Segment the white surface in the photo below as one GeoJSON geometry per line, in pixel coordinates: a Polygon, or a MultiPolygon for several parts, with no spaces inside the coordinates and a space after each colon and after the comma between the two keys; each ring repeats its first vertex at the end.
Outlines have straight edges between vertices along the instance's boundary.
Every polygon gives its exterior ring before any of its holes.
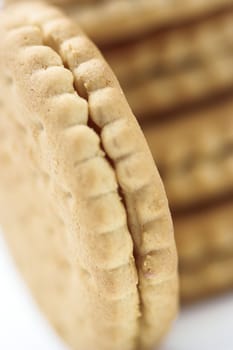
{"type": "Polygon", "coordinates": [[[36,308],[29,294],[27,289],[15,269],[2,238],[2,235],[0,231],[0,275],[1,279],[0,290],[0,350],[65,350],[39,313],[36,308]]]}
{"type": "MultiPolygon", "coordinates": [[[[41,316],[34,305],[26,288],[15,270],[7,251],[1,235],[0,236],[0,274],[1,278],[0,291],[0,350],[67,350],[56,337],[53,332],[41,316]]],[[[233,294],[223,298],[213,299],[207,303],[202,303],[185,310],[181,314],[164,345],[161,350],[233,350],[233,294]]],[[[84,350],[95,350],[93,349],[81,349],[84,350]]]]}

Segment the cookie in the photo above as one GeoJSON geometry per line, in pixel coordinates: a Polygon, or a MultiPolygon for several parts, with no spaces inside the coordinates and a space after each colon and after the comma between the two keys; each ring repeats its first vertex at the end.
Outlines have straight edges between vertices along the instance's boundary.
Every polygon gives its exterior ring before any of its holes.
{"type": "Polygon", "coordinates": [[[200,208],[199,210],[191,212],[180,217],[174,217],[175,233],[177,246],[178,250],[180,267],[190,267],[190,269],[196,265],[204,265],[206,261],[216,257],[216,261],[222,257],[233,256],[233,198],[218,204],[219,203],[214,203],[208,208],[200,208]]]}
{"type": "Polygon", "coordinates": [[[1,14],[0,22],[1,40],[0,46],[1,82],[1,134],[6,135],[1,139],[0,208],[0,219],[10,248],[38,303],[58,332],[73,349],[150,349],[166,332],[177,310],[177,260],[171,219],[163,186],[142,133],[127,103],[116,79],[98,51],[77,26],[56,9],[42,4],[23,4],[11,7],[1,14]]]}
{"type": "Polygon", "coordinates": [[[119,45],[104,49],[104,55],[116,74],[122,85],[125,89],[151,77],[157,78],[164,77],[190,69],[194,66],[202,66],[207,64],[211,61],[221,60],[222,56],[231,56],[233,43],[232,39],[233,29],[233,11],[229,11],[214,17],[205,18],[197,23],[192,23],[169,30],[161,30],[142,38],[135,40],[124,45],[119,45]],[[129,66],[128,62],[132,63],[129,66]]]}
{"type": "Polygon", "coordinates": [[[174,2],[165,4],[155,0],[149,1],[139,0],[135,6],[130,0],[101,2],[95,6],[85,7],[81,9],[76,5],[65,8],[83,27],[95,42],[102,46],[110,44],[113,42],[121,42],[133,37],[137,37],[172,23],[175,24],[210,13],[214,13],[218,11],[232,6],[232,0],[213,1],[214,3],[210,0],[204,3],[197,3],[193,1],[185,2],[179,6],[174,2]],[[180,10],[182,6],[182,11],[180,10]]]}
{"type": "Polygon", "coordinates": [[[179,256],[180,295],[183,302],[189,302],[228,290],[233,287],[233,229],[233,197],[232,199],[216,205],[212,204],[212,208],[203,208],[197,212],[191,213],[185,217],[174,218],[176,239],[179,256]]]}
{"type": "MultiPolygon", "coordinates": [[[[94,41],[103,47],[114,42],[123,42],[140,35],[144,35],[152,31],[168,26],[175,25],[202,17],[231,9],[233,4],[232,0],[214,0],[198,1],[192,0],[188,1],[183,1],[178,4],[175,0],[164,3],[156,0],[137,0],[136,4],[129,0],[107,1],[97,1],[86,5],[84,0],[80,1],[74,1],[69,5],[64,7],[68,14],[72,16],[86,31],[94,41]]],[[[53,2],[59,4],[66,3],[65,0],[53,0],[53,2]]]]}
{"type": "Polygon", "coordinates": [[[180,281],[181,299],[185,302],[192,302],[195,300],[229,290],[233,287],[233,255],[219,260],[215,259],[206,263],[206,264],[195,269],[189,270],[185,272],[180,271],[180,281]]]}
{"type": "Polygon", "coordinates": [[[169,121],[156,125],[149,124],[144,126],[144,132],[163,179],[171,207],[175,210],[185,208],[228,195],[233,192],[233,120],[232,118],[233,106],[231,95],[230,98],[219,103],[215,103],[208,107],[193,112],[174,115],[169,121]]]}
{"type": "Polygon", "coordinates": [[[195,105],[202,103],[207,100],[213,100],[219,96],[228,93],[229,90],[233,91],[233,74],[232,55],[227,55],[218,60],[206,62],[202,64],[190,67],[180,71],[175,71],[171,74],[154,77],[150,77],[139,83],[124,89],[125,93],[130,105],[140,121],[147,119],[162,119],[166,113],[170,113],[174,110],[185,108],[187,109],[195,105]],[[140,98],[143,94],[143,99],[140,98]]]}

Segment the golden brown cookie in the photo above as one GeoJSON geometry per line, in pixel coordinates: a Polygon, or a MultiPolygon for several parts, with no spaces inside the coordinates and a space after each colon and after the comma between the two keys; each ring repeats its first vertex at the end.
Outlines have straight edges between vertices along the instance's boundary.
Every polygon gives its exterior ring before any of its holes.
{"type": "Polygon", "coordinates": [[[164,29],[150,34],[144,37],[140,37],[123,45],[119,45],[113,46],[104,50],[104,55],[116,74],[122,86],[126,89],[149,78],[157,78],[176,75],[197,66],[206,70],[210,62],[214,61],[218,61],[227,56],[232,57],[232,52],[233,42],[232,38],[233,32],[233,10],[214,17],[207,17],[198,22],[191,22],[181,26],[168,30],[164,29]]]}
{"type": "Polygon", "coordinates": [[[192,211],[188,214],[178,217],[174,217],[175,234],[179,257],[179,262],[181,269],[187,267],[191,268],[199,265],[203,266],[209,260],[216,258],[217,261],[221,258],[229,256],[233,256],[233,197],[232,199],[221,203],[212,204],[209,208],[199,208],[195,211],[192,211]]]}
{"type": "Polygon", "coordinates": [[[1,165],[0,180],[0,219],[13,254],[38,303],[59,333],[73,349],[150,349],[167,330],[176,312],[177,304],[177,260],[171,219],[163,186],[142,133],[127,103],[116,79],[98,51],[77,26],[56,9],[42,4],[22,4],[5,10],[0,17],[1,113],[0,133],[2,134],[0,152],[1,165]]]}
{"type": "Polygon", "coordinates": [[[160,75],[159,72],[157,77],[149,77],[136,84],[124,89],[125,93],[130,105],[140,121],[141,122],[146,119],[149,120],[162,119],[166,113],[170,113],[174,110],[191,107],[202,103],[208,100],[213,100],[233,90],[233,75],[232,54],[228,55],[223,55],[220,59],[207,61],[179,71],[175,71],[168,75],[160,75]]]}
{"type": "Polygon", "coordinates": [[[219,259],[215,256],[211,261],[207,261],[206,264],[197,267],[193,269],[189,269],[185,271],[180,271],[180,280],[181,298],[184,302],[188,302],[205,297],[231,289],[233,286],[233,255],[219,259]]]}
{"type": "Polygon", "coordinates": [[[225,196],[229,196],[233,191],[233,117],[232,119],[233,108],[232,97],[219,103],[213,103],[210,107],[187,113],[179,114],[175,116],[168,121],[159,125],[145,125],[144,132],[163,179],[170,203],[173,209],[179,209],[206,201],[225,196]]]}
{"type": "Polygon", "coordinates": [[[210,0],[203,2],[197,2],[193,0],[189,1],[184,1],[178,5],[176,1],[166,3],[155,0],[138,0],[136,4],[129,0],[120,0],[116,1],[103,1],[96,4],[95,6],[83,7],[83,10],[76,4],[66,7],[66,11],[78,21],[91,37],[94,41],[103,46],[113,42],[119,42],[128,40],[130,38],[137,37],[170,24],[175,24],[202,16],[204,16],[209,13],[214,13],[227,8],[231,8],[233,4],[232,0],[210,0]]]}

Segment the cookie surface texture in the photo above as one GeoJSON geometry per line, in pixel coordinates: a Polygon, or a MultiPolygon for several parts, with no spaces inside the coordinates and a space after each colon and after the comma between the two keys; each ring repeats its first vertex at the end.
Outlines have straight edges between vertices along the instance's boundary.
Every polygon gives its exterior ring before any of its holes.
{"type": "Polygon", "coordinates": [[[9,246],[20,269],[39,305],[58,332],[73,349],[117,350],[138,349],[148,349],[158,342],[168,329],[177,309],[177,259],[171,219],[163,186],[143,135],[127,103],[116,79],[98,51],[77,26],[56,9],[42,4],[23,4],[10,7],[1,13],[0,24],[1,39],[0,56],[0,82],[1,86],[0,125],[1,142],[0,153],[1,170],[0,177],[0,218],[9,246]]]}

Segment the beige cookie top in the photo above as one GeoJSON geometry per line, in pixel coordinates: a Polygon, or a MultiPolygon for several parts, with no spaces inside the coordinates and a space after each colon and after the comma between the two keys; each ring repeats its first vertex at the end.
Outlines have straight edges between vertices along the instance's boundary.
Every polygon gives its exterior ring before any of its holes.
{"type": "MultiPolygon", "coordinates": [[[[143,135],[126,101],[115,77],[97,49],[87,38],[78,27],[57,10],[42,4],[33,5],[24,4],[11,7],[1,14],[1,64],[8,79],[13,81],[14,93],[20,106],[28,112],[24,115],[18,116],[26,127],[32,127],[33,135],[40,161],[38,166],[48,173],[49,178],[61,188],[63,195],[57,190],[57,199],[61,204],[63,221],[67,222],[68,232],[72,237],[73,258],[91,276],[92,290],[95,295],[97,307],[103,298],[113,303],[133,295],[128,311],[128,322],[127,330],[122,331],[122,323],[126,325],[127,321],[115,315],[116,341],[112,346],[116,349],[134,349],[142,347],[149,348],[160,339],[167,329],[175,314],[177,299],[177,263],[172,224],[164,189],[143,135]],[[69,200],[68,207],[65,200],[69,200]]],[[[96,319],[101,323],[104,317],[102,308],[96,307],[96,319]]],[[[98,332],[92,322],[93,343],[97,349],[98,332]]],[[[111,333],[105,332],[101,340],[105,342],[105,348],[111,340],[111,333]]]]}

